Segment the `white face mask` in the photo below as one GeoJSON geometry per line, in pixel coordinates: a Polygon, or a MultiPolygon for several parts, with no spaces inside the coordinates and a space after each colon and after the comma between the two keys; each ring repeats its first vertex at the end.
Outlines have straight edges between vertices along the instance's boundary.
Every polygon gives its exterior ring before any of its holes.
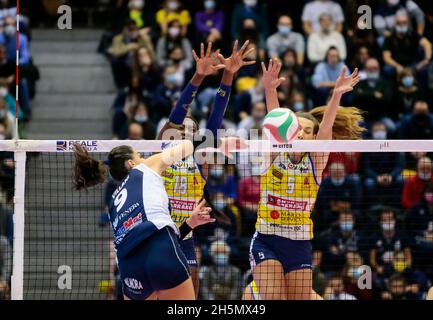
{"type": "Polygon", "coordinates": [[[180,32],[180,28],[176,27],[170,27],[168,31],[169,35],[174,38],[178,36],[179,36],[180,32]]]}
{"type": "Polygon", "coordinates": [[[7,25],[4,29],[5,34],[10,37],[14,36],[16,32],[16,27],[13,25],[7,25]]]}
{"type": "Polygon", "coordinates": [[[393,221],[389,221],[391,222],[385,222],[381,223],[381,228],[382,226],[383,231],[393,231],[395,228],[395,222],[393,221]]]}
{"type": "Polygon", "coordinates": [[[380,131],[376,131],[372,133],[372,135],[373,139],[378,140],[383,140],[387,138],[387,132],[383,130],[378,130],[380,131]]]}
{"type": "Polygon", "coordinates": [[[0,97],[5,97],[8,93],[8,89],[4,87],[0,87],[0,97]]]}
{"type": "Polygon", "coordinates": [[[167,5],[168,9],[173,10],[177,10],[179,7],[179,3],[176,1],[171,1],[167,3],[167,5]]]}
{"type": "Polygon", "coordinates": [[[424,172],[420,172],[419,171],[418,176],[421,180],[426,181],[430,180],[432,175],[430,171],[430,173],[426,172],[428,173],[424,172]]]}
{"type": "Polygon", "coordinates": [[[257,2],[257,0],[244,0],[244,4],[247,6],[252,7],[256,6],[257,2]]]}
{"type": "Polygon", "coordinates": [[[136,0],[132,1],[131,7],[134,9],[140,10],[141,9],[144,7],[144,0],[136,0]]]}

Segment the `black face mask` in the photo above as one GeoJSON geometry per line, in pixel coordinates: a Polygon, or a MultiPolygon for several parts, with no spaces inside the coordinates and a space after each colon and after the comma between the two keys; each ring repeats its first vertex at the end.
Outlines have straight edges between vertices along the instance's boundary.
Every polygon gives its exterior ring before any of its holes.
{"type": "Polygon", "coordinates": [[[175,59],[171,59],[172,62],[176,64],[178,64],[184,59],[176,58],[175,59]]]}
{"type": "Polygon", "coordinates": [[[425,114],[415,114],[413,117],[414,122],[418,124],[427,124],[429,120],[429,115],[425,114]]]}

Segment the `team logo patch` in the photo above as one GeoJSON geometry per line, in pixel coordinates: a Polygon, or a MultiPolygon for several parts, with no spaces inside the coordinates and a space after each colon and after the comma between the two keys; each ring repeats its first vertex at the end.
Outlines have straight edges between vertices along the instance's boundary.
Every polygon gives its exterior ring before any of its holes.
{"type": "Polygon", "coordinates": [[[277,220],[280,216],[279,212],[275,210],[274,210],[270,212],[270,217],[275,220],[276,218],[277,220]]]}
{"type": "Polygon", "coordinates": [[[56,150],[59,151],[66,151],[67,145],[67,141],[57,141],[56,144],[56,150]]]}

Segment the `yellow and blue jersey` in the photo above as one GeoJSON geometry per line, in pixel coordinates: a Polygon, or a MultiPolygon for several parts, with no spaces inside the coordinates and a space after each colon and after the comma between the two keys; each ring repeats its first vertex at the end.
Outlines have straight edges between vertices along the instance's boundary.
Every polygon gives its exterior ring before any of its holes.
{"type": "Polygon", "coordinates": [[[313,224],[310,216],[315,204],[319,187],[314,170],[314,164],[311,157],[308,153],[304,155],[299,163],[293,164],[288,153],[280,153],[261,176],[261,191],[260,200],[256,225],[256,231],[263,234],[275,235],[287,238],[293,240],[311,240],[313,237],[313,224]]]}

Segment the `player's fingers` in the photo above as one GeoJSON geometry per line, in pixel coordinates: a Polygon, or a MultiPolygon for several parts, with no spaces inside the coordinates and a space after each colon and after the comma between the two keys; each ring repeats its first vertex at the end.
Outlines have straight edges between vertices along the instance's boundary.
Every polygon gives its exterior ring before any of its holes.
{"type": "Polygon", "coordinates": [[[212,69],[215,70],[225,69],[226,66],[223,64],[219,64],[215,66],[212,66],[212,69]]]}
{"type": "Polygon", "coordinates": [[[203,58],[204,56],[204,45],[202,42],[200,45],[200,58],[203,58]]]}
{"type": "Polygon", "coordinates": [[[199,58],[196,53],[195,50],[192,50],[192,54],[195,61],[197,62],[199,59],[199,58]]]}
{"type": "Polygon", "coordinates": [[[242,58],[244,58],[251,54],[251,53],[255,51],[255,48],[250,48],[250,49],[246,51],[246,52],[242,54],[242,58]]]}
{"type": "Polygon", "coordinates": [[[347,68],[344,66],[341,72],[340,77],[343,77],[344,78],[347,71],[347,68]]]}
{"type": "Polygon", "coordinates": [[[235,40],[232,51],[232,55],[233,55],[237,52],[238,44],[238,40],[235,40]]]}
{"type": "Polygon", "coordinates": [[[252,65],[256,63],[256,61],[254,60],[252,61],[244,61],[243,64],[244,65],[248,66],[246,65],[252,65]]]}
{"type": "Polygon", "coordinates": [[[262,72],[263,74],[267,72],[266,67],[264,62],[262,60],[261,64],[262,72]]]}
{"type": "Polygon", "coordinates": [[[211,52],[212,48],[212,42],[209,42],[208,45],[206,53],[206,57],[209,57],[210,56],[212,51],[211,52]]]}
{"type": "Polygon", "coordinates": [[[225,64],[226,61],[225,60],[224,56],[222,54],[218,53],[217,56],[218,60],[222,63],[220,64],[225,64]]]}
{"type": "Polygon", "coordinates": [[[249,40],[246,40],[245,43],[244,43],[239,51],[239,52],[242,56],[244,53],[244,52],[249,44],[249,40]]]}

